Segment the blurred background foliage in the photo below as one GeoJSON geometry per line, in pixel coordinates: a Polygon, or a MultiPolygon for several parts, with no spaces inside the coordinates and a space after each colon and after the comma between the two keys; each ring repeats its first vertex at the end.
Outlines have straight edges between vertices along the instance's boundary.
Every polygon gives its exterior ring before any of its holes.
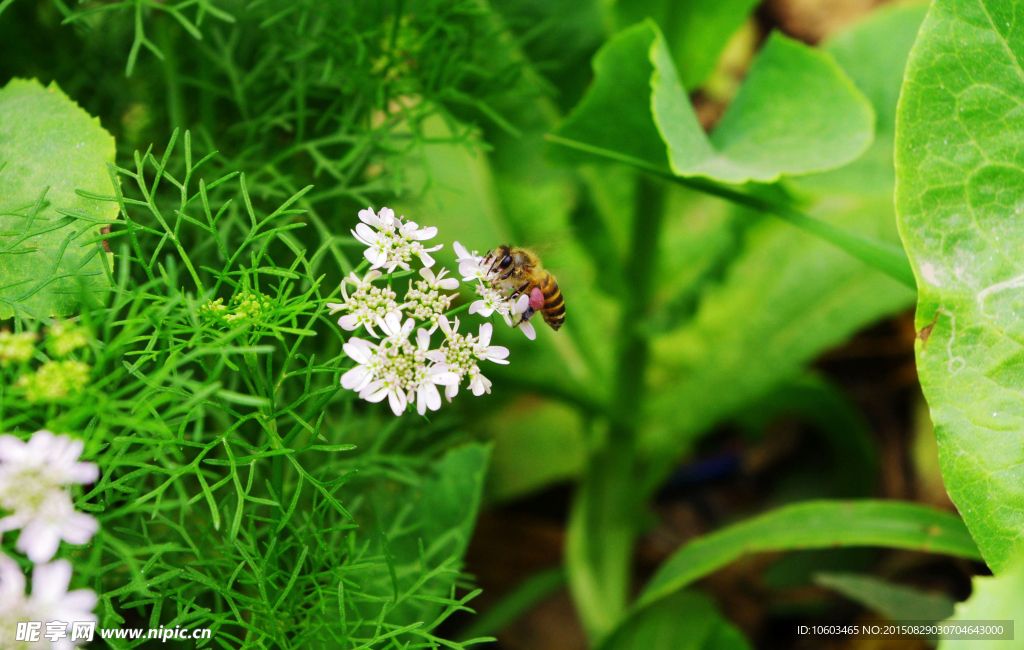
{"type": "MultiPolygon", "coordinates": [[[[361,250],[347,234],[359,208],[384,205],[440,231],[440,264],[453,267],[452,239],[482,251],[504,242],[533,247],[557,278],[567,302],[568,321],[558,334],[542,327],[535,343],[510,330],[496,334],[513,362],[496,373],[493,394],[447,407],[430,423],[391,420],[379,408],[334,397],[324,405],[324,428],[338,433],[330,442],[382,446],[419,468],[405,483],[418,487],[429,463],[456,463],[445,452],[472,439],[492,444],[482,499],[488,510],[467,561],[500,592],[524,577],[515,567],[542,568],[559,562],[568,507],[565,487],[580,481],[618,420],[635,430],[642,530],[636,580],[687,537],[770,507],[809,498],[888,496],[948,505],[937,477],[932,439],[906,364],[912,290],[789,224],[678,185],[650,179],[625,166],[594,161],[568,165],[546,138],[583,98],[593,79],[592,58],[609,39],[645,18],[658,24],[703,127],[716,125],[772,28],[818,46],[832,56],[875,110],[874,138],[864,155],[837,170],[744,188],[796,205],[821,220],[898,245],[892,199],[894,115],[905,61],[925,11],[919,2],[874,8],[872,2],[645,0],[405,0],[360,2],[206,0],[182,3],[6,0],[0,4],[0,86],[15,77],[54,81],[115,136],[119,163],[153,143],[160,148],[175,129],[189,129],[197,152],[220,152],[208,162],[208,178],[243,171],[255,206],[266,213],[311,183],[296,205],[310,227],[292,234],[309,255],[307,274],[332,287],[359,262],[361,250]],[[639,281],[632,244],[649,221],[662,229],[639,281]],[[863,393],[884,374],[880,412],[862,412],[863,393]],[[738,494],[705,493],[725,478],[744,485],[738,494]],[[624,349],[623,323],[644,343],[639,351],[624,349]],[[628,387],[642,387],[636,401],[620,401],[628,387]]],[[[769,643],[772,621],[819,615],[836,602],[812,584],[819,571],[841,572],[817,582],[846,595],[875,590],[840,574],[879,566],[876,551],[825,551],[791,555],[763,568],[763,581],[788,593],[769,610],[712,583],[723,609],[753,639],[769,643]]],[[[578,647],[584,644],[577,623],[556,594],[529,629],[501,637],[502,647],[578,647]]],[[[720,615],[707,597],[684,591],[656,606],[710,622],[720,615]]],[[[967,564],[944,566],[949,578],[927,586],[962,591],[967,564]]],[[[887,575],[909,574],[922,562],[885,556],[887,575]]],[[[387,461],[366,460],[365,476],[388,476],[387,461]]],[[[563,583],[558,573],[524,603],[531,604],[563,583]]],[[[516,616],[499,613],[481,633],[501,631],[516,616]]],[[[399,560],[415,560],[415,543],[390,547],[399,560]]],[[[734,628],[722,627],[723,640],[701,647],[733,647],[734,628]]],[[[640,623],[626,646],[645,637],[640,623]]]]}

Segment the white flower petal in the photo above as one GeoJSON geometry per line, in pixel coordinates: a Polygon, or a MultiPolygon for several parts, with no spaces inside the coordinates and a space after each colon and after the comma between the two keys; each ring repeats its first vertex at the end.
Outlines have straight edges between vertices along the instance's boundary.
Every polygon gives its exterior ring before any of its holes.
{"type": "Polygon", "coordinates": [[[363,364],[369,363],[373,353],[373,347],[365,340],[353,337],[343,345],[343,349],[346,354],[358,363],[363,364]]]}
{"type": "Polygon", "coordinates": [[[494,311],[494,307],[488,307],[486,300],[476,300],[470,306],[468,312],[471,314],[479,313],[483,317],[489,317],[494,311]]]}
{"type": "Polygon", "coordinates": [[[25,577],[17,563],[5,554],[0,553],[0,602],[9,602],[23,599],[25,595],[25,590],[26,582],[25,577]]]}
{"type": "Polygon", "coordinates": [[[436,283],[436,286],[442,289],[447,290],[453,290],[458,289],[460,283],[458,279],[454,278],[446,278],[441,280],[436,283]]]}
{"type": "Polygon", "coordinates": [[[432,226],[431,227],[423,228],[415,231],[410,234],[411,238],[418,241],[423,241],[431,239],[436,236],[438,229],[432,226]]]}
{"type": "Polygon", "coordinates": [[[444,352],[440,350],[429,350],[424,355],[427,359],[436,363],[444,363],[446,360],[446,356],[444,352]]]}
{"type": "Polygon", "coordinates": [[[72,574],[71,564],[66,560],[58,560],[51,563],[38,565],[33,569],[32,580],[32,599],[50,603],[58,601],[66,594],[72,574]]]}
{"type": "Polygon", "coordinates": [[[531,322],[524,322],[520,324],[519,328],[529,340],[535,340],[536,336],[536,332],[531,322]]]}
{"type": "Polygon", "coordinates": [[[446,316],[440,315],[437,322],[442,331],[445,335],[448,339],[452,334],[452,329],[448,320],[446,316]]]}
{"type": "Polygon", "coordinates": [[[379,217],[374,212],[372,208],[367,208],[359,211],[358,216],[361,221],[377,228],[383,227],[383,223],[379,217]]]}
{"type": "Polygon", "coordinates": [[[515,302],[512,310],[513,314],[520,314],[526,312],[529,307],[529,301],[530,299],[529,294],[522,294],[515,302]]]}
{"type": "Polygon", "coordinates": [[[353,368],[342,375],[340,384],[344,388],[350,390],[361,390],[370,382],[367,380],[372,379],[373,375],[370,369],[367,366],[361,365],[353,368]]]}
{"type": "Polygon", "coordinates": [[[99,524],[95,518],[85,513],[74,512],[69,514],[62,527],[62,536],[65,542],[75,545],[81,545],[87,543],[99,529],[99,524]]]}
{"type": "Polygon", "coordinates": [[[436,387],[433,383],[425,383],[420,388],[420,394],[418,398],[421,405],[424,401],[428,410],[435,411],[439,410],[442,404],[440,394],[436,387]]]}
{"type": "Polygon", "coordinates": [[[388,388],[383,380],[378,380],[369,384],[360,392],[359,397],[369,402],[376,403],[381,401],[388,396],[389,389],[388,388]]]}
{"type": "Polygon", "coordinates": [[[59,526],[37,519],[30,522],[22,529],[15,547],[27,555],[31,561],[38,564],[49,561],[54,555],[58,549],[61,537],[61,530],[59,526]]]}
{"type": "Polygon", "coordinates": [[[384,251],[373,248],[368,248],[364,250],[364,256],[371,264],[371,268],[378,268],[384,264],[387,260],[387,255],[384,251]]]}
{"type": "Polygon", "coordinates": [[[359,316],[356,314],[349,314],[339,318],[338,324],[343,330],[350,331],[356,330],[359,326],[359,316]]]}
{"type": "Polygon", "coordinates": [[[329,311],[329,315],[332,315],[337,312],[348,307],[343,303],[326,303],[326,307],[328,307],[329,311]]]}
{"type": "Polygon", "coordinates": [[[431,383],[439,385],[446,385],[458,384],[460,380],[459,375],[456,373],[448,371],[444,371],[436,374],[428,375],[428,378],[431,383]]]}
{"type": "MultiPolygon", "coordinates": [[[[421,351],[428,351],[430,344],[430,334],[425,330],[421,328],[417,332],[417,345],[421,351]]],[[[411,322],[412,318],[408,321],[411,322]]]]}
{"type": "Polygon", "coordinates": [[[479,329],[478,344],[479,347],[485,350],[487,347],[492,337],[493,327],[491,323],[485,323],[480,325],[479,329]]]}
{"type": "Polygon", "coordinates": [[[424,266],[428,268],[433,266],[435,264],[435,260],[429,255],[426,249],[418,252],[418,256],[424,266]]]}
{"type": "Polygon", "coordinates": [[[457,382],[446,386],[445,391],[445,396],[449,404],[455,396],[457,396],[459,389],[459,383],[457,382]]]}
{"type": "Polygon", "coordinates": [[[394,210],[386,207],[382,207],[378,214],[379,219],[385,228],[396,225],[400,221],[395,218],[394,210]]]}
{"type": "Polygon", "coordinates": [[[377,245],[380,241],[380,237],[379,233],[375,231],[364,223],[357,224],[354,232],[357,239],[368,245],[377,245]]]}
{"type": "Polygon", "coordinates": [[[407,404],[407,398],[402,390],[392,387],[388,393],[389,403],[395,415],[400,416],[405,412],[407,404]]]}
{"type": "Polygon", "coordinates": [[[493,362],[501,364],[507,364],[510,362],[506,360],[509,355],[509,351],[506,347],[500,346],[491,346],[486,349],[485,358],[493,362]]]}

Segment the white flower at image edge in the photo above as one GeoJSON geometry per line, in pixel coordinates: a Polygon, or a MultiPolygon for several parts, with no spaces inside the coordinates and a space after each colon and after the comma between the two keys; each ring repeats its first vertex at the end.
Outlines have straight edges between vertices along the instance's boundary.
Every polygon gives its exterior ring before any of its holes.
{"type": "Polygon", "coordinates": [[[98,529],[98,523],[93,517],[75,511],[69,493],[64,490],[63,485],[94,483],[98,477],[98,468],[92,463],[77,462],[84,447],[82,440],[74,440],[67,436],[57,436],[46,430],[36,432],[27,443],[9,435],[0,436],[0,507],[12,513],[0,520],[0,533],[21,529],[16,548],[26,553],[31,560],[36,563],[48,561],[56,552],[61,540],[77,545],[86,543],[98,529]]]}
{"type": "MultiPolygon", "coordinates": [[[[59,621],[67,623],[69,628],[72,622],[98,622],[97,616],[93,612],[97,602],[96,594],[90,589],[80,589],[68,592],[72,571],[70,563],[63,559],[47,564],[38,564],[33,568],[31,597],[25,598],[26,579],[20,568],[14,560],[0,553],[0,648],[9,647],[5,642],[14,640],[18,622],[36,621],[44,623],[43,634],[46,622],[59,621]]],[[[50,643],[49,647],[58,650],[70,650],[76,646],[70,639],[70,629],[65,629],[69,634],[50,643]]]]}
{"type": "Polygon", "coordinates": [[[409,262],[414,254],[419,257],[423,265],[428,268],[434,265],[435,261],[428,253],[442,249],[442,244],[426,249],[420,242],[431,239],[437,234],[437,227],[420,228],[414,221],[403,222],[390,208],[383,207],[377,214],[370,209],[361,210],[358,215],[361,222],[351,232],[356,239],[368,247],[364,252],[364,256],[370,263],[372,269],[385,267],[389,274],[399,267],[409,271],[409,262]]]}

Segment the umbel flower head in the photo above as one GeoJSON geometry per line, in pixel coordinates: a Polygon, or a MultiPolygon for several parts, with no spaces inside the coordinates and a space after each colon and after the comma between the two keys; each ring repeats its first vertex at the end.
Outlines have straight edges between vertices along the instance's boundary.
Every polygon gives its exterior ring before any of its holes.
{"type": "MultiPolygon", "coordinates": [[[[368,247],[363,253],[371,269],[361,278],[353,271],[341,282],[342,303],[325,303],[331,314],[342,313],[337,324],[348,333],[365,329],[367,337],[353,336],[343,344],[344,353],[356,364],[341,375],[340,384],[371,403],[387,400],[395,415],[402,415],[414,404],[419,415],[438,410],[442,404],[440,386],[449,402],[454,398],[464,381],[472,395],[489,394],[492,384],[479,368],[482,360],[507,365],[508,348],[491,344],[493,326],[489,323],[480,324],[477,334],[459,332],[460,322],[447,317],[461,282],[444,269],[436,270],[430,253],[442,247],[424,248],[420,242],[433,238],[438,232],[435,227],[423,227],[395,216],[393,211],[384,207],[378,212],[363,210],[353,235],[368,247]],[[408,272],[414,257],[423,265],[418,269],[419,279],[410,281],[402,299],[392,287],[392,274],[398,267],[408,272]],[[432,349],[432,337],[440,329],[444,338],[432,349]]],[[[505,295],[491,285],[490,272],[482,257],[455,242],[460,274],[465,282],[475,282],[474,288],[481,298],[469,305],[469,313],[487,317],[498,314],[511,326],[516,315],[524,311],[529,299],[505,295]]],[[[533,328],[524,322],[520,326],[532,340],[533,328]]]]}
{"type": "Polygon", "coordinates": [[[98,469],[95,464],[78,462],[83,449],[83,442],[63,435],[58,436],[46,430],[36,432],[27,443],[11,435],[0,436],[0,508],[10,513],[0,520],[0,533],[21,529],[16,548],[25,553],[34,562],[45,562],[53,557],[61,540],[77,545],[86,543],[99,527],[94,517],[76,511],[65,486],[92,483],[98,478],[98,469]]]}
{"type": "Polygon", "coordinates": [[[341,310],[349,312],[338,319],[338,326],[347,331],[352,331],[364,326],[373,337],[380,338],[374,329],[377,319],[382,319],[392,313],[400,313],[395,299],[398,295],[389,287],[376,287],[372,283],[383,276],[379,270],[370,270],[361,281],[353,272],[341,282],[341,290],[345,301],[341,303],[326,303],[331,315],[341,310]],[[347,284],[352,284],[355,288],[351,296],[347,291],[347,284]]]}

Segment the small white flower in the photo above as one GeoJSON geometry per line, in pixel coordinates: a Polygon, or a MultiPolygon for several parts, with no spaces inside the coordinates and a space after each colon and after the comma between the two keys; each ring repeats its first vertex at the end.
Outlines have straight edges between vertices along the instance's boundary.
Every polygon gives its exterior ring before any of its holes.
{"type": "MultiPolygon", "coordinates": [[[[490,391],[491,382],[481,373],[476,361],[487,360],[501,364],[507,364],[508,349],[502,346],[489,345],[493,332],[493,326],[488,323],[480,325],[479,336],[463,335],[458,332],[459,322],[455,320],[454,327],[443,316],[439,321],[439,325],[446,336],[443,348],[429,352],[428,357],[437,362],[446,364],[450,372],[455,373],[460,382],[465,376],[470,378],[469,389],[478,396],[490,391]]],[[[449,402],[458,394],[459,383],[447,385],[445,395],[449,402]]]]}
{"type": "Polygon", "coordinates": [[[67,635],[50,643],[50,648],[56,650],[70,650],[77,645],[70,640],[70,627],[73,622],[98,622],[98,618],[93,612],[97,602],[97,595],[91,589],[80,589],[68,592],[72,571],[71,564],[65,560],[59,560],[52,563],[35,565],[32,577],[32,594],[26,605],[26,609],[30,616],[28,620],[41,621],[45,623],[59,621],[67,623],[67,635]]]}
{"type": "Polygon", "coordinates": [[[401,217],[396,217],[391,209],[384,207],[376,214],[370,209],[360,211],[359,216],[361,222],[351,232],[356,239],[367,246],[363,256],[371,263],[371,269],[385,268],[388,274],[396,268],[409,269],[409,262],[413,256],[418,256],[425,267],[433,267],[434,261],[429,253],[442,249],[442,244],[428,249],[421,242],[433,238],[437,233],[437,229],[433,227],[420,228],[414,221],[403,222],[401,217]]]}
{"type": "Polygon", "coordinates": [[[356,361],[358,365],[345,373],[341,378],[341,385],[345,388],[350,390],[361,391],[371,383],[380,365],[375,353],[378,346],[359,338],[353,337],[343,345],[343,349],[348,356],[356,361]]]}
{"type": "Polygon", "coordinates": [[[480,373],[477,367],[475,371],[470,373],[470,381],[468,387],[473,393],[476,396],[480,396],[486,393],[490,394],[492,383],[480,373]]]}
{"type": "Polygon", "coordinates": [[[484,359],[501,364],[506,365],[510,362],[506,360],[509,355],[509,351],[506,347],[500,346],[489,345],[493,332],[493,326],[489,323],[485,323],[480,326],[479,337],[473,345],[473,350],[479,359],[484,359]]]}
{"type": "Polygon", "coordinates": [[[347,331],[352,331],[364,326],[373,337],[379,337],[374,328],[378,318],[382,318],[391,313],[397,313],[400,309],[395,300],[396,294],[389,286],[377,287],[371,283],[383,276],[378,270],[370,270],[361,281],[354,273],[346,277],[341,284],[341,289],[344,299],[343,303],[326,303],[331,315],[341,310],[350,312],[338,319],[338,325],[347,331]],[[352,284],[356,289],[349,295],[347,289],[347,284],[352,284]]]}
{"type": "Polygon", "coordinates": [[[400,313],[391,313],[383,318],[377,318],[378,326],[384,331],[387,336],[395,342],[406,340],[415,326],[415,322],[411,318],[402,323],[400,313]]]}
{"type": "Polygon", "coordinates": [[[24,574],[15,561],[0,552],[0,643],[0,647],[17,647],[9,644],[16,638],[17,623],[30,620],[27,609],[27,598],[25,592],[26,582],[24,574]]]}
{"type": "MultiPolygon", "coordinates": [[[[22,647],[21,644],[7,645],[15,639],[18,622],[38,621],[44,624],[55,621],[72,622],[98,622],[97,616],[93,612],[98,598],[92,590],[84,589],[67,592],[71,576],[71,565],[65,560],[38,565],[33,569],[32,584],[32,594],[30,598],[25,595],[26,579],[19,566],[10,558],[0,552],[0,648],[22,647]]],[[[70,629],[69,634],[50,644],[50,648],[69,650],[77,645],[70,640],[70,629]]]]}
{"type": "Polygon", "coordinates": [[[489,265],[486,261],[486,258],[478,255],[477,251],[470,252],[460,243],[456,241],[453,245],[457,255],[456,261],[459,263],[459,272],[465,282],[471,282],[475,280],[486,281],[489,277],[489,265]]]}
{"type": "Polygon", "coordinates": [[[459,375],[450,371],[445,363],[439,361],[430,349],[430,334],[424,329],[418,330],[415,344],[408,339],[416,323],[411,317],[403,323],[398,314],[390,314],[377,323],[386,336],[377,346],[356,338],[348,340],[343,351],[359,364],[342,376],[342,387],[359,391],[359,397],[371,402],[379,402],[387,398],[395,416],[403,415],[409,403],[416,403],[418,412],[422,415],[428,409],[437,411],[441,403],[436,386],[459,382],[459,375]]]}
{"type": "Polygon", "coordinates": [[[507,317],[511,310],[512,306],[511,300],[500,291],[487,285],[481,284],[477,284],[474,288],[477,293],[481,298],[473,302],[470,306],[468,310],[470,314],[479,314],[484,317],[489,317],[496,312],[501,315],[507,317]]]}
{"type": "MultiPolygon", "coordinates": [[[[460,378],[458,374],[451,372],[447,364],[443,363],[435,363],[427,368],[425,374],[420,377],[418,382],[410,387],[410,395],[415,390],[414,400],[417,404],[417,412],[423,416],[428,408],[432,411],[437,411],[441,405],[441,398],[436,386],[441,385],[448,386],[459,383],[460,378]]],[[[417,345],[419,350],[426,357],[429,352],[430,335],[426,330],[420,329],[417,333],[417,345]]]]}
{"type": "Polygon", "coordinates": [[[444,278],[448,271],[442,268],[436,276],[430,268],[421,268],[419,273],[430,288],[435,289],[447,290],[449,291],[458,289],[460,283],[458,279],[452,278],[444,278]]]}
{"type": "Polygon", "coordinates": [[[74,440],[67,436],[56,436],[48,431],[37,431],[27,443],[9,435],[0,436],[0,507],[12,513],[0,520],[0,533],[22,528],[16,547],[36,562],[44,562],[52,558],[62,539],[72,544],[83,544],[89,540],[99,527],[94,517],[75,511],[70,496],[62,487],[67,485],[93,483],[98,477],[98,468],[93,463],[77,462],[84,447],[82,440],[74,440]]]}

